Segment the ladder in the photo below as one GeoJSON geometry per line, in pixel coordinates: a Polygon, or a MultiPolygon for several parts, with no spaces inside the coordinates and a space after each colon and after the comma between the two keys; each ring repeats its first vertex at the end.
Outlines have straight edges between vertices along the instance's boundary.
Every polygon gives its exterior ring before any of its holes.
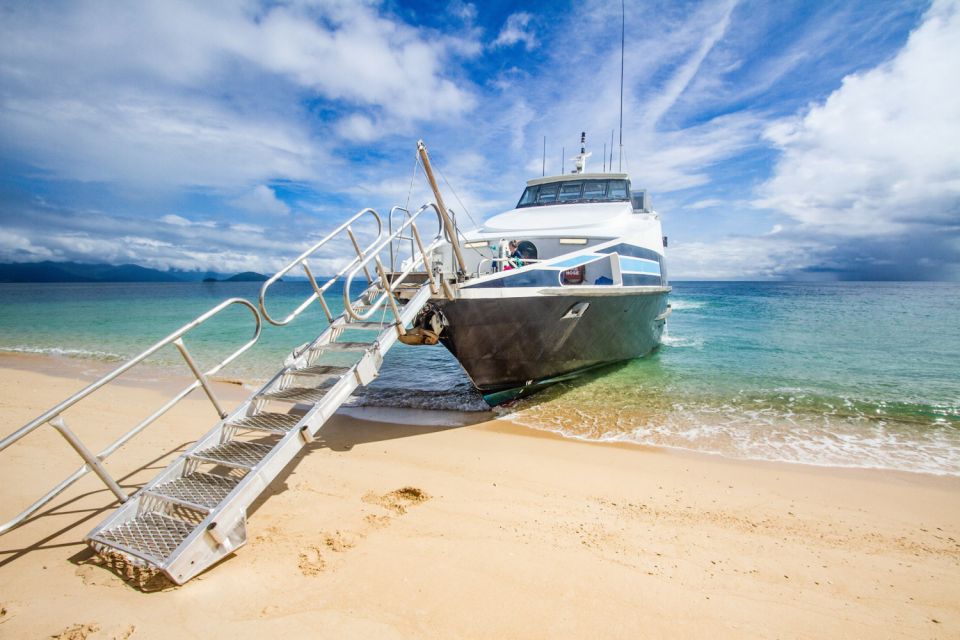
{"type": "MultiPolygon", "coordinates": [[[[92,469],[121,500],[122,505],[86,536],[85,541],[100,555],[123,566],[159,573],[181,585],[245,544],[247,510],[358,387],[376,379],[384,357],[433,294],[453,292],[433,262],[436,250],[444,243],[444,220],[435,204],[426,204],[413,214],[401,209],[404,219],[396,230],[392,228],[385,232],[379,215],[372,209],[361,210],[266,281],[260,291],[259,313],[245,300],[226,301],[200,318],[205,319],[228,304],[240,302],[253,309],[257,322],[255,338],[241,349],[246,350],[260,335],[260,317],[278,326],[286,326],[317,302],[330,324],[311,342],[294,349],[274,376],[232,412],[224,412],[206,379],[226,363],[202,373],[184,347],[181,336],[200,322],[192,322],[88,388],[38,418],[0,442],[0,451],[41,424],[52,424],[68,439],[87,464],[71,477],[75,480],[92,469]],[[72,432],[60,430],[61,413],[168,342],[177,345],[198,380],[154,416],[158,416],[195,388],[203,387],[222,419],[135,494],[126,497],[100,463],[106,455],[93,456],[72,432]],[[276,282],[299,266],[305,272],[313,293],[283,319],[276,319],[267,311],[267,295],[276,282]],[[348,241],[354,255],[340,271],[320,285],[308,263],[323,248],[348,241]],[[428,209],[437,214],[439,231],[425,245],[415,222],[428,209]],[[353,227],[360,221],[375,222],[375,238],[363,249],[353,227]],[[343,313],[334,314],[326,297],[337,282],[343,287],[343,313]],[[351,298],[354,280],[362,274],[368,284],[360,295],[351,298]],[[389,250],[389,269],[381,260],[389,250]]],[[[0,527],[0,533],[15,526],[45,503],[39,501],[15,520],[0,527]]],[[[48,501],[69,485],[62,483],[40,500],[48,501]]],[[[121,439],[132,437],[147,425],[143,423],[121,439]]]]}

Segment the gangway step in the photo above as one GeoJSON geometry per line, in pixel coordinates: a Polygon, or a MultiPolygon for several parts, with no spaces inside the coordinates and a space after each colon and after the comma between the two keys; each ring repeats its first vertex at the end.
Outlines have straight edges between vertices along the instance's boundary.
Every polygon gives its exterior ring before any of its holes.
{"type": "Polygon", "coordinates": [[[237,485],[241,479],[200,472],[194,472],[190,474],[156,486],[145,493],[206,513],[217,506],[237,485]]]}
{"type": "Polygon", "coordinates": [[[360,330],[369,330],[380,331],[385,328],[392,325],[396,325],[396,321],[385,321],[381,322],[375,321],[349,321],[341,326],[345,329],[349,330],[353,329],[360,330]]]}
{"type": "Polygon", "coordinates": [[[100,541],[110,543],[119,549],[135,556],[147,559],[157,563],[165,561],[194,530],[195,525],[155,512],[146,512],[131,520],[123,523],[116,527],[100,531],[98,535],[92,538],[95,542],[100,541]]]}
{"type": "Polygon", "coordinates": [[[189,458],[201,461],[214,463],[241,469],[252,469],[272,450],[271,446],[251,442],[239,441],[231,441],[216,446],[189,454],[189,458]]]}
{"type": "Polygon", "coordinates": [[[374,345],[370,342],[328,342],[317,347],[313,350],[336,351],[365,351],[369,349],[374,345]]]}
{"type": "Polygon", "coordinates": [[[292,369],[287,373],[298,375],[307,375],[317,377],[331,377],[329,378],[339,377],[349,372],[351,367],[331,365],[315,365],[297,369],[292,369]]]}
{"type": "Polygon", "coordinates": [[[268,412],[245,417],[235,422],[230,423],[230,425],[239,429],[249,429],[278,434],[285,434],[295,427],[301,419],[300,415],[268,412]]]}
{"type": "Polygon", "coordinates": [[[291,387],[280,390],[266,393],[258,396],[258,399],[271,400],[276,400],[286,402],[297,402],[318,403],[328,392],[330,388],[316,388],[291,387]]]}

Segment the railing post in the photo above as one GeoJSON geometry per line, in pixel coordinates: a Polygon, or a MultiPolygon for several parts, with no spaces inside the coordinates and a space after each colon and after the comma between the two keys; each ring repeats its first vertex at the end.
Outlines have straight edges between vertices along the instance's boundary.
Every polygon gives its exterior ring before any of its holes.
{"type": "Polygon", "coordinates": [[[302,262],[302,266],[318,298],[318,300],[329,322],[333,323],[334,317],[327,304],[323,295],[323,291],[316,285],[316,281],[308,264],[306,258],[302,262]]]}
{"type": "Polygon", "coordinates": [[[396,304],[391,285],[387,277],[383,266],[379,256],[375,256],[376,268],[381,278],[382,284],[386,292],[387,298],[395,318],[395,322],[398,329],[398,334],[403,335],[407,333],[401,319],[401,314],[396,304]]]}
{"type": "Polygon", "coordinates": [[[221,419],[225,418],[229,415],[222,407],[217,398],[205,375],[199,369],[196,363],[187,350],[182,338],[177,338],[173,343],[180,352],[189,367],[203,388],[218,414],[221,419]]]}
{"type": "Polygon", "coordinates": [[[372,283],[373,280],[365,262],[363,262],[364,257],[365,257],[353,232],[351,227],[347,227],[347,232],[356,251],[359,258],[363,265],[363,269],[367,277],[368,283],[372,283]]]}
{"type": "Polygon", "coordinates": [[[432,294],[435,295],[438,293],[438,288],[432,272],[431,265],[428,264],[428,259],[417,228],[415,223],[411,223],[411,228],[412,234],[420,251],[421,259],[429,280],[432,294]]]}
{"type": "Polygon", "coordinates": [[[48,421],[69,443],[121,502],[127,502],[128,496],[113,479],[106,470],[102,463],[102,461],[91,452],[87,448],[67,426],[63,418],[58,416],[48,421]]]}

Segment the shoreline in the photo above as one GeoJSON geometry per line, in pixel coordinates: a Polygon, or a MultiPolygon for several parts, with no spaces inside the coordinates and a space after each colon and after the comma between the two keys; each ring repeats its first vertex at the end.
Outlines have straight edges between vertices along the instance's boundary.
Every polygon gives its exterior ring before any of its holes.
{"type": "MultiPolygon", "coordinates": [[[[461,411],[346,405],[337,412],[362,419],[404,424],[412,419],[422,423],[455,427],[485,423],[487,428],[515,435],[550,438],[590,445],[641,450],[707,461],[717,459],[727,463],[764,466],[789,469],[797,467],[815,472],[836,472],[846,478],[847,474],[872,473],[895,476],[902,476],[905,480],[916,476],[933,479],[960,480],[960,474],[907,470],[873,466],[837,465],[788,460],[774,460],[731,456],[723,453],[663,445],[654,445],[626,440],[598,440],[563,434],[551,429],[528,426],[492,411],[461,411]]],[[[92,382],[119,366],[114,363],[83,358],[43,353],[30,353],[0,349],[0,369],[15,369],[92,382]]],[[[171,368],[143,364],[115,382],[122,386],[144,388],[179,389],[195,379],[184,368],[177,374],[171,368]],[[140,369],[153,375],[135,375],[140,369]]],[[[261,383],[228,376],[217,375],[212,378],[230,402],[237,402],[249,396],[261,383]]]]}

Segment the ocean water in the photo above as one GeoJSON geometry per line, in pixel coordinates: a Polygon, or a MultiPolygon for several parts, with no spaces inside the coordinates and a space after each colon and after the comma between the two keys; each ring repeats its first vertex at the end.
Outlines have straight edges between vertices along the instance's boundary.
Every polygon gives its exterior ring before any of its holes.
{"type": "MultiPolygon", "coordinates": [[[[630,442],[744,458],[845,467],[869,467],[960,476],[960,285],[949,283],[676,283],[671,298],[673,309],[662,348],[645,358],[614,366],[497,409],[497,414],[521,424],[585,440],[630,442]]],[[[120,363],[226,297],[256,298],[257,283],[139,284],[84,284],[0,285],[0,349],[120,363]]],[[[484,411],[486,406],[454,359],[442,347],[396,347],[387,356],[380,378],[351,401],[355,405],[484,411]]],[[[319,309],[312,309],[287,328],[265,326],[260,342],[221,375],[253,382],[269,378],[292,348],[313,338],[326,324],[319,309]]],[[[236,307],[186,337],[187,347],[207,367],[244,342],[252,331],[250,312],[236,307]]],[[[280,315],[310,293],[305,283],[280,283],[270,306],[280,315]]],[[[188,373],[173,347],[150,360],[155,367],[188,373]]]]}

